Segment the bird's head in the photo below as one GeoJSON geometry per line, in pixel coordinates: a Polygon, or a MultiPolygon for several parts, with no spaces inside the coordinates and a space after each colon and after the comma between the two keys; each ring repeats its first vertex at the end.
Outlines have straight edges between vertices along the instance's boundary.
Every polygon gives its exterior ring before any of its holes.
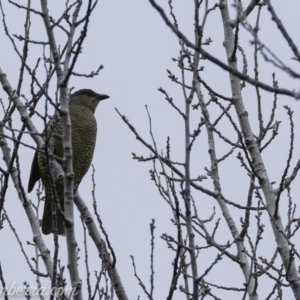
{"type": "Polygon", "coordinates": [[[99,94],[89,89],[83,89],[77,91],[70,96],[70,105],[80,105],[88,107],[94,112],[95,112],[97,106],[100,101],[109,98],[109,95],[99,94]]]}

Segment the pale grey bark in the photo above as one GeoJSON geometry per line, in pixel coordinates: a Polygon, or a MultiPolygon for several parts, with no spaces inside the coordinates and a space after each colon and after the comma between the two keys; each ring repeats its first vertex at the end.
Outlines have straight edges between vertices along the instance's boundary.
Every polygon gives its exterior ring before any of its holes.
{"type": "MultiPolygon", "coordinates": [[[[257,143],[253,135],[247,112],[244,105],[241,91],[240,78],[230,73],[230,79],[233,102],[247,148],[252,160],[253,165],[256,173],[259,178],[259,183],[265,197],[266,205],[278,250],[287,273],[286,277],[294,293],[295,299],[300,299],[300,280],[294,260],[290,253],[290,249],[288,240],[285,234],[285,230],[279,213],[275,217],[276,193],[271,183],[257,143]]],[[[233,69],[238,69],[236,56],[232,56],[235,45],[232,20],[229,15],[227,0],[220,0],[220,9],[222,17],[224,29],[224,45],[228,61],[228,65],[233,69]]]]}
{"type": "Polygon", "coordinates": [[[74,201],[81,215],[81,217],[87,227],[89,234],[93,241],[98,251],[99,256],[101,259],[108,273],[112,285],[117,296],[119,300],[128,300],[128,298],[115,264],[112,259],[107,247],[106,243],[103,238],[102,238],[93,218],[92,214],[89,211],[85,203],[77,191],[74,198],[74,201]]]}
{"type": "MultiPolygon", "coordinates": [[[[53,270],[53,264],[50,252],[47,247],[43,239],[41,232],[39,228],[39,222],[37,218],[31,203],[25,193],[25,199],[24,194],[20,189],[19,176],[17,168],[13,167],[10,173],[10,175],[13,181],[19,198],[23,205],[31,226],[33,233],[33,240],[39,250],[49,277],[52,278],[53,270]]],[[[44,142],[28,115],[26,108],[18,96],[15,91],[11,86],[4,72],[0,69],[0,81],[3,88],[7,94],[9,98],[13,101],[17,108],[19,112],[21,120],[25,123],[32,137],[41,148],[44,142]]],[[[7,167],[10,165],[11,159],[11,152],[3,135],[3,128],[0,123],[1,130],[0,135],[0,143],[5,163],[6,163],[7,167]]]]}
{"type": "Polygon", "coordinates": [[[56,40],[53,32],[48,13],[48,7],[47,0],[41,0],[42,13],[45,26],[51,51],[54,61],[60,93],[61,115],[63,134],[62,138],[64,154],[63,160],[64,172],[64,215],[69,224],[66,228],[66,239],[68,251],[68,267],[72,286],[74,293],[74,299],[79,300],[83,299],[82,292],[82,283],[79,274],[77,260],[77,250],[78,244],[76,240],[74,228],[74,209],[73,205],[74,201],[74,182],[72,142],[71,137],[71,124],[69,112],[69,96],[68,83],[70,68],[69,64],[71,57],[71,52],[78,14],[82,3],[82,1],[78,1],[73,15],[71,29],[68,36],[67,47],[64,64],[64,68],[62,71],[59,52],[56,44],[56,40]]]}

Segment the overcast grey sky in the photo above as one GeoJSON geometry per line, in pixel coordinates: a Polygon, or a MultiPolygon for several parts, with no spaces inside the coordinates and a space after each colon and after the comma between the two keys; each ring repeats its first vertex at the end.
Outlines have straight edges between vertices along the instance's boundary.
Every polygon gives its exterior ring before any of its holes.
{"type": "MultiPolygon", "coordinates": [[[[138,163],[131,158],[131,152],[148,157],[150,152],[139,143],[115,111],[115,107],[130,120],[141,135],[150,143],[149,122],[145,108],[147,104],[151,114],[153,129],[158,148],[164,151],[167,137],[171,136],[171,154],[175,161],[184,162],[184,124],[178,113],[172,109],[157,88],[165,88],[179,108],[184,109],[184,100],[182,89],[168,80],[167,68],[180,77],[179,70],[171,58],[177,58],[180,50],[178,40],[166,26],[157,13],[146,0],[115,0],[111,1],[100,1],[92,16],[87,38],[75,70],[82,73],[89,73],[103,63],[104,67],[97,78],[89,79],[72,77],[69,84],[76,89],[87,88],[110,95],[110,99],[100,104],[96,112],[98,127],[97,144],[93,161],[96,171],[96,196],[101,217],[117,256],[117,267],[126,290],[130,299],[146,298],[133,275],[130,256],[135,255],[137,270],[149,287],[150,265],[150,237],[149,224],[152,218],[156,219],[155,242],[155,299],[165,299],[171,282],[173,254],[160,237],[164,232],[176,236],[176,230],[170,220],[173,216],[171,210],[160,196],[149,176],[152,163],[138,163]]],[[[280,134],[272,146],[263,155],[271,179],[278,185],[288,156],[289,131],[288,118],[282,106],[288,103],[294,110],[294,121],[299,120],[299,102],[279,95],[277,119],[282,121],[280,134]]],[[[7,223],[0,233],[0,240],[5,242],[5,247],[0,246],[0,259],[7,283],[16,281],[20,286],[25,280],[34,285],[35,281],[20,253],[20,249],[7,223]]],[[[248,188],[248,177],[236,159],[236,154],[220,166],[224,194],[232,201],[245,205],[248,188]]],[[[298,70],[291,53],[272,22],[268,10],[263,8],[259,36],[284,62],[298,70]]],[[[10,189],[5,201],[5,206],[22,240],[29,257],[34,256],[33,246],[27,246],[26,241],[32,241],[28,221],[10,181],[10,189]]],[[[0,31],[1,49],[0,65],[14,88],[17,82],[20,63],[2,27],[0,31]]],[[[299,1],[275,1],[274,5],[295,43],[299,46],[299,1]]],[[[225,51],[222,45],[224,37],[220,13],[218,8],[211,15],[206,25],[204,38],[212,37],[213,42],[206,50],[225,61],[225,51]]],[[[224,258],[208,277],[211,282],[221,282],[225,286],[242,287],[243,278],[240,269],[224,258]]],[[[230,97],[229,76],[209,61],[200,61],[204,68],[203,77],[216,91],[230,97]]],[[[194,148],[192,156],[192,178],[206,174],[204,167],[210,167],[205,130],[203,130],[194,148]]],[[[181,29],[189,39],[193,39],[193,1],[176,1],[172,4],[181,29]]],[[[3,2],[7,20],[11,33],[20,35],[23,31],[24,12],[3,2]]],[[[258,129],[256,100],[254,88],[248,85],[243,92],[244,99],[254,130],[258,129]]],[[[194,192],[200,218],[208,219],[217,203],[202,194],[194,192]]],[[[270,258],[274,250],[273,234],[270,229],[269,221],[265,219],[265,235],[260,247],[262,254],[270,258]]],[[[21,146],[21,165],[23,184],[27,186],[33,151],[21,146]]],[[[250,43],[251,35],[241,28],[240,39],[248,58],[250,76],[253,77],[253,48],[250,43]]],[[[91,168],[78,189],[92,211],[91,168]]],[[[32,38],[39,40],[46,40],[45,31],[41,18],[34,17],[32,21],[32,38]]],[[[208,267],[216,256],[216,251],[199,255],[199,276],[208,267]]],[[[271,85],[274,69],[263,63],[260,72],[262,81],[271,85]]],[[[280,87],[299,89],[296,81],[277,72],[280,87]]],[[[93,244],[89,241],[91,270],[99,270],[100,263],[93,244]]],[[[223,219],[217,235],[220,243],[226,243],[231,237],[223,219]]],[[[56,19],[64,7],[58,0],[49,2],[50,13],[56,19]]],[[[262,91],[264,113],[270,112],[273,95],[262,91]]],[[[299,158],[299,125],[295,123],[295,155],[292,167],[299,158]]],[[[41,46],[31,46],[29,58],[33,67],[37,56],[41,56],[41,46]]],[[[218,140],[217,153],[220,158],[230,148],[218,140]]],[[[259,293],[263,300],[270,291],[270,285],[259,285],[259,293]]],[[[236,142],[236,134],[224,123],[223,127],[227,136],[236,142]]],[[[196,128],[199,118],[199,111],[192,111],[192,128],[196,128]]],[[[25,77],[23,93],[30,98],[29,77],[25,77]]],[[[293,198],[299,197],[299,178],[293,185],[293,198]]],[[[235,222],[239,225],[240,211],[230,207],[235,222]]],[[[282,215],[286,215],[287,197],[284,193],[282,203],[282,215]]],[[[61,242],[60,251],[61,257],[65,258],[64,237],[61,242]]],[[[221,299],[241,299],[241,294],[224,298],[220,292],[221,299]]],[[[82,227],[77,213],[76,225],[79,233],[82,227]]],[[[47,236],[48,247],[52,248],[52,236],[47,236]]],[[[211,180],[203,183],[206,188],[212,188],[211,180]]],[[[7,101],[6,95],[1,88],[0,97],[7,101]]],[[[218,117],[219,111],[211,111],[211,117],[218,117]]],[[[85,272],[82,264],[82,279],[85,285],[85,272]]],[[[183,295],[178,292],[174,299],[183,299],[183,295]]],[[[168,11],[167,1],[159,2],[168,11]]],[[[248,21],[254,25],[256,13],[248,21]]],[[[52,81],[51,88],[54,94],[56,81],[52,81]]],[[[42,128],[41,122],[35,116],[34,121],[42,128]]],[[[208,93],[203,89],[204,97],[209,100],[208,93]]],[[[250,232],[255,237],[256,227],[250,232]]],[[[199,239],[199,244],[204,246],[205,242],[199,239]]],[[[28,137],[26,142],[35,145],[28,137]]],[[[211,7],[216,1],[208,1],[211,7]]],[[[35,202],[35,194],[29,196],[35,202]]],[[[216,206],[218,217],[222,215],[216,206]]],[[[83,262],[83,247],[80,258],[83,262]]],[[[242,1],[246,7],[249,1],[242,1]]],[[[56,38],[64,38],[59,33],[56,38]]],[[[42,102],[38,108],[44,109],[42,102]]],[[[230,13],[235,17],[233,8],[230,13]]],[[[41,67],[40,74],[45,76],[41,67]]]]}

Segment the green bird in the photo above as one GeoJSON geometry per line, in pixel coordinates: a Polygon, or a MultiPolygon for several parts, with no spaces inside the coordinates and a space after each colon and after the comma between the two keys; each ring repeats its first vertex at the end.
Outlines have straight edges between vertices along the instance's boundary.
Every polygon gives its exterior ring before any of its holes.
{"type": "MultiPolygon", "coordinates": [[[[92,160],[95,147],[97,130],[97,124],[94,115],[96,108],[100,101],[109,98],[109,96],[96,93],[89,89],[82,89],[74,93],[70,96],[69,109],[71,123],[72,133],[73,166],[74,178],[74,188],[77,189],[82,179],[87,172],[90,166],[92,160]]],[[[36,182],[41,178],[45,191],[45,203],[42,221],[42,232],[47,235],[53,232],[52,225],[52,202],[51,183],[49,174],[49,170],[44,153],[40,151],[36,151],[33,159],[28,186],[28,192],[32,191],[36,182]]],[[[62,133],[62,123],[58,113],[47,125],[45,138],[49,143],[51,138],[53,141],[53,154],[59,164],[62,165],[63,152],[62,133]]],[[[64,195],[63,184],[58,182],[54,177],[56,193],[60,205],[63,211],[64,195]]],[[[58,208],[57,211],[57,222],[58,234],[64,235],[65,231],[64,220],[58,208]]]]}

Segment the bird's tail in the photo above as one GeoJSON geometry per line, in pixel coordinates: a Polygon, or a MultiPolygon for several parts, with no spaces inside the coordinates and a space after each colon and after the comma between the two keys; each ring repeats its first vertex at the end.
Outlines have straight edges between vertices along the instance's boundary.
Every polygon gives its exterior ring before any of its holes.
{"type": "MultiPolygon", "coordinates": [[[[43,216],[42,223],[42,230],[43,234],[47,235],[51,233],[53,233],[52,216],[53,215],[52,210],[52,203],[51,199],[52,199],[50,191],[46,191],[45,203],[43,216]]],[[[64,220],[59,208],[57,208],[56,214],[57,226],[58,234],[64,236],[65,234],[65,229],[64,220]]],[[[59,195],[58,196],[61,209],[63,212],[63,193],[58,193],[59,195]]]]}

